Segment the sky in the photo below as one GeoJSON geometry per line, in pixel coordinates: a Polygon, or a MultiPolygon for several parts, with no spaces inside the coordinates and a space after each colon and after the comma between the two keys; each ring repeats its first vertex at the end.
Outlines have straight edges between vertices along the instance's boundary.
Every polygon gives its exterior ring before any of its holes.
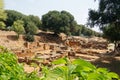
{"type": "MultiPolygon", "coordinates": [[[[64,10],[70,12],[74,17],[78,24],[86,24],[88,16],[88,13],[89,9],[97,9],[98,7],[98,2],[94,2],[94,0],[4,0],[5,5],[5,9],[15,10],[27,15],[31,15],[30,14],[38,16],[41,18],[42,16],[43,15],[50,11],[55,10],[61,11],[64,10]]],[[[97,30],[97,28],[93,28],[96,30],[97,30]]]]}

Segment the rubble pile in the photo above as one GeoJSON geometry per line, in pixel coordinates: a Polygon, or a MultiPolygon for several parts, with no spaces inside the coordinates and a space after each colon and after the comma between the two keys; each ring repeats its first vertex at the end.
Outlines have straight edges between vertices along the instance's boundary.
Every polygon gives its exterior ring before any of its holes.
{"type": "Polygon", "coordinates": [[[105,42],[105,40],[101,38],[97,38],[97,40],[95,37],[95,41],[93,38],[80,38],[82,37],[78,38],[73,38],[73,36],[70,40],[70,38],[65,41],[65,45],[72,47],[79,47],[84,48],[88,48],[93,49],[91,48],[96,49],[107,49],[107,44],[108,44],[106,40],[105,42]]]}
{"type": "Polygon", "coordinates": [[[14,52],[18,57],[20,59],[25,59],[27,58],[29,60],[36,58],[40,58],[40,59],[52,61],[52,60],[67,56],[68,57],[73,59],[76,58],[82,58],[88,60],[92,60],[95,56],[96,58],[103,53],[106,53],[107,47],[107,41],[105,39],[96,37],[91,38],[87,38],[78,36],[75,36],[69,37],[63,34],[57,35],[51,33],[39,32],[35,37],[35,41],[33,42],[28,42],[24,41],[23,35],[22,37],[21,35],[19,40],[15,40],[13,37],[17,34],[14,33],[10,35],[11,34],[6,34],[0,35],[0,45],[4,46],[8,48],[14,52]]]}

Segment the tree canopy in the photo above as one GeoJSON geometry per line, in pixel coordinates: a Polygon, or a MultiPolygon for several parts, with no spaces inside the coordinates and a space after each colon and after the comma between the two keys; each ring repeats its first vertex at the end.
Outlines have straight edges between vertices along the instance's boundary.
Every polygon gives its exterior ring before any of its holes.
{"type": "Polygon", "coordinates": [[[42,21],[43,27],[45,30],[49,30],[54,32],[57,33],[63,32],[64,33],[69,34],[73,32],[76,25],[77,24],[75,20],[74,19],[73,15],[66,11],[60,11],[62,12],[56,11],[49,11],[48,13],[42,16],[42,21]]]}
{"type": "MultiPolygon", "coordinates": [[[[62,12],[56,11],[50,11],[44,15],[42,17],[42,21],[40,20],[38,16],[30,15],[28,15],[28,16],[21,13],[17,11],[13,10],[5,10],[5,11],[7,14],[7,20],[5,22],[8,28],[9,29],[14,23],[14,21],[21,20],[23,21],[24,25],[24,27],[26,34],[31,36],[32,34],[32,36],[36,33],[38,29],[46,30],[47,32],[47,30],[52,31],[56,33],[60,33],[61,32],[65,33],[69,35],[80,36],[82,35],[87,36],[98,36],[96,32],[88,28],[87,28],[83,25],[78,25],[76,21],[74,20],[74,16],[68,12],[66,11],[60,11],[62,12]]],[[[2,25],[4,25],[3,23],[2,25]]]]}
{"type": "Polygon", "coordinates": [[[108,40],[109,39],[110,42],[115,42],[113,41],[119,42],[120,40],[120,35],[119,37],[120,33],[120,27],[115,27],[115,24],[111,24],[103,28],[104,38],[105,36],[108,40]]]}
{"type": "MultiPolygon", "coordinates": [[[[68,12],[66,11],[60,11],[62,12],[57,11],[53,10],[55,11],[50,11],[47,13],[43,15],[41,21],[40,18],[38,16],[30,15],[25,15],[20,12],[13,10],[5,10],[5,13],[7,13],[7,19],[4,21],[6,25],[8,30],[10,30],[12,26],[13,26],[15,21],[21,20],[23,23],[24,30],[26,38],[26,40],[29,40],[29,38],[31,42],[32,41],[34,40],[34,34],[36,34],[38,29],[44,30],[47,31],[52,31],[57,34],[61,32],[62,32],[68,35],[81,36],[81,35],[86,36],[99,36],[99,33],[97,33],[94,31],[88,28],[87,28],[83,25],[78,25],[76,21],[74,20],[74,16],[68,12]]],[[[5,26],[3,23],[0,23],[0,25],[5,26]]],[[[1,27],[1,29],[3,29],[6,27],[1,27]]]]}
{"type": "Polygon", "coordinates": [[[13,10],[5,10],[5,11],[7,14],[7,20],[5,22],[7,27],[8,26],[12,26],[14,22],[15,21],[19,20],[23,20],[24,17],[25,19],[25,15],[17,11],[13,10]]]}
{"type": "Polygon", "coordinates": [[[99,26],[104,33],[108,39],[116,43],[116,42],[120,41],[120,38],[118,34],[120,33],[120,0],[99,0],[99,6],[98,10],[90,10],[89,13],[89,17],[88,24],[91,26],[97,26],[95,25],[99,26]]]}
{"type": "Polygon", "coordinates": [[[89,23],[94,26],[95,25],[99,25],[101,27],[105,27],[103,26],[111,23],[118,24],[120,24],[120,0],[99,0],[99,6],[98,10],[90,10],[89,13],[89,23]]]}
{"type": "Polygon", "coordinates": [[[84,36],[88,37],[97,36],[99,37],[103,35],[102,34],[98,32],[94,31],[93,30],[89,28],[84,25],[77,25],[76,28],[76,33],[75,31],[74,35],[79,36],[84,36]]]}
{"type": "Polygon", "coordinates": [[[15,20],[12,26],[12,28],[18,35],[19,38],[19,35],[25,33],[24,24],[25,23],[21,20],[17,20],[16,22],[15,20]]]}
{"type": "Polygon", "coordinates": [[[25,25],[25,29],[26,33],[32,34],[32,35],[37,33],[38,28],[37,27],[33,22],[28,22],[26,26],[25,25]]]}
{"type": "Polygon", "coordinates": [[[39,27],[37,28],[41,29],[42,23],[39,17],[38,16],[30,15],[27,17],[31,20],[30,21],[34,23],[36,27],[39,27]]]}

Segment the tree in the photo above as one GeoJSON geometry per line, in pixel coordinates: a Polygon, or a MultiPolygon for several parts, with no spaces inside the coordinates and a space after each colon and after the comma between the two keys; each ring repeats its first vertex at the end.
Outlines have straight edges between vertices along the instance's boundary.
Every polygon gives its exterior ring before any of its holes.
{"type": "Polygon", "coordinates": [[[77,25],[77,30],[75,34],[76,36],[80,36],[81,35],[89,37],[94,36],[99,36],[101,34],[97,32],[92,30],[92,29],[89,28],[84,25],[77,25]]]}
{"type": "Polygon", "coordinates": [[[32,22],[36,25],[34,26],[38,26],[36,27],[41,28],[42,23],[41,22],[41,21],[38,16],[30,15],[28,16],[21,13],[17,11],[13,10],[7,10],[4,12],[6,12],[8,17],[6,21],[5,22],[7,26],[9,26],[13,25],[14,21],[19,20],[23,20],[24,22],[24,26],[28,25],[27,24],[27,23],[32,22]]]}
{"type": "Polygon", "coordinates": [[[42,26],[42,23],[38,16],[30,15],[28,17],[30,20],[31,21],[36,25],[34,26],[37,26],[40,30],[42,26]]]}
{"type": "Polygon", "coordinates": [[[62,20],[61,23],[63,20],[64,25],[67,25],[69,28],[69,32],[71,32],[71,35],[75,35],[74,34],[77,30],[77,23],[74,19],[74,16],[68,12],[66,11],[61,11],[61,15],[62,19],[60,20],[62,20]],[[62,16],[63,16],[64,17],[62,17],[62,16]],[[65,23],[65,21],[66,21],[66,22],[65,23]]]}
{"type": "Polygon", "coordinates": [[[97,26],[95,25],[99,26],[104,33],[110,41],[115,42],[115,44],[118,44],[119,40],[120,42],[120,37],[118,37],[119,32],[120,28],[120,0],[99,0],[99,7],[97,11],[95,10],[90,10],[89,13],[89,17],[88,24],[92,26],[97,26]],[[107,27],[106,29],[103,27],[107,27]],[[110,33],[109,35],[107,34],[110,33]],[[106,30],[103,30],[104,29],[106,30]]]}
{"type": "Polygon", "coordinates": [[[12,26],[14,22],[14,21],[21,20],[25,21],[23,20],[26,16],[25,15],[21,13],[14,10],[5,10],[5,11],[7,14],[7,20],[5,22],[6,26],[12,26]]]}
{"type": "Polygon", "coordinates": [[[19,37],[19,35],[25,33],[24,24],[25,23],[21,20],[16,20],[18,21],[14,21],[12,28],[18,35],[18,39],[19,37]]]}
{"type": "Polygon", "coordinates": [[[106,37],[110,42],[114,42],[115,44],[115,49],[116,49],[118,44],[116,43],[119,43],[120,39],[120,36],[117,35],[120,35],[120,27],[115,27],[115,24],[111,24],[103,28],[104,37],[106,37]]]}
{"type": "Polygon", "coordinates": [[[56,11],[49,11],[48,13],[42,16],[42,22],[44,31],[45,30],[49,30],[55,32],[56,34],[62,32],[68,34],[72,33],[73,31],[74,33],[74,29],[77,23],[75,22],[74,18],[69,12],[65,11],[60,11],[62,12],[56,11]]]}
{"type": "Polygon", "coordinates": [[[40,29],[41,27],[41,21],[38,16],[31,15],[27,16],[19,12],[12,10],[6,10],[6,11],[8,17],[6,21],[5,22],[8,27],[9,25],[10,30],[12,25],[13,26],[14,25],[13,29],[14,27],[14,32],[15,30],[18,34],[18,38],[20,33],[21,34],[25,32],[26,32],[26,33],[25,37],[27,41],[34,41],[34,34],[36,34],[39,27],[40,29]],[[20,28],[22,29],[18,31],[19,28],[20,28]],[[19,22],[20,19],[22,22],[19,22]],[[18,23],[14,22],[17,21],[18,21],[18,23]],[[17,27],[18,25],[19,27],[17,27]],[[20,23],[20,26],[19,25],[20,23]],[[31,40],[28,40],[29,39],[31,40]]]}
{"type": "Polygon", "coordinates": [[[38,28],[37,27],[34,23],[30,21],[30,23],[28,20],[27,26],[26,24],[25,29],[26,33],[28,33],[33,35],[37,33],[38,28]]]}
{"type": "Polygon", "coordinates": [[[41,28],[41,25],[42,25],[41,21],[38,16],[30,15],[29,16],[25,15],[17,11],[14,11],[14,10],[6,10],[7,16],[8,16],[7,20],[5,22],[7,26],[12,26],[14,22],[14,21],[21,20],[24,22],[24,28],[25,28],[26,33],[35,34],[38,28],[41,28]],[[34,28],[32,29],[32,28],[34,28]],[[33,27],[32,27],[33,26],[33,27]],[[29,31],[30,30],[30,31],[29,31]]]}
{"type": "Polygon", "coordinates": [[[0,29],[5,29],[5,25],[6,26],[4,22],[5,20],[6,22],[7,15],[4,11],[4,5],[3,0],[0,0],[0,29]]]}

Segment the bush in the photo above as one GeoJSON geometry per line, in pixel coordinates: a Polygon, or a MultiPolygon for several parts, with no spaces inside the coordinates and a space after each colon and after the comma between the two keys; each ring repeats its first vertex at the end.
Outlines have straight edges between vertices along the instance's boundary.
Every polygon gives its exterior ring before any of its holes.
{"type": "Polygon", "coordinates": [[[25,73],[23,68],[22,65],[17,62],[17,59],[15,55],[11,53],[7,52],[9,53],[2,53],[1,51],[0,56],[0,80],[40,80],[40,78],[36,75],[37,74],[33,72],[28,74],[29,73],[25,73]]]}
{"type": "Polygon", "coordinates": [[[33,35],[37,33],[38,29],[36,25],[34,24],[36,23],[30,22],[28,20],[26,27],[25,25],[25,30],[27,34],[32,34],[33,35]]]}
{"type": "Polygon", "coordinates": [[[35,41],[34,40],[34,35],[28,33],[28,34],[25,35],[25,40],[31,42],[35,41]]]}
{"type": "Polygon", "coordinates": [[[6,27],[5,28],[6,24],[5,26],[4,22],[0,22],[0,30],[4,30],[6,27]]]}
{"type": "Polygon", "coordinates": [[[105,68],[96,68],[95,66],[88,62],[81,59],[78,59],[71,61],[66,58],[62,58],[62,59],[55,60],[53,63],[54,67],[50,68],[43,67],[43,73],[42,73],[43,75],[42,80],[111,80],[115,79],[116,80],[120,80],[119,76],[115,73],[114,72],[110,72],[105,68]]]}

